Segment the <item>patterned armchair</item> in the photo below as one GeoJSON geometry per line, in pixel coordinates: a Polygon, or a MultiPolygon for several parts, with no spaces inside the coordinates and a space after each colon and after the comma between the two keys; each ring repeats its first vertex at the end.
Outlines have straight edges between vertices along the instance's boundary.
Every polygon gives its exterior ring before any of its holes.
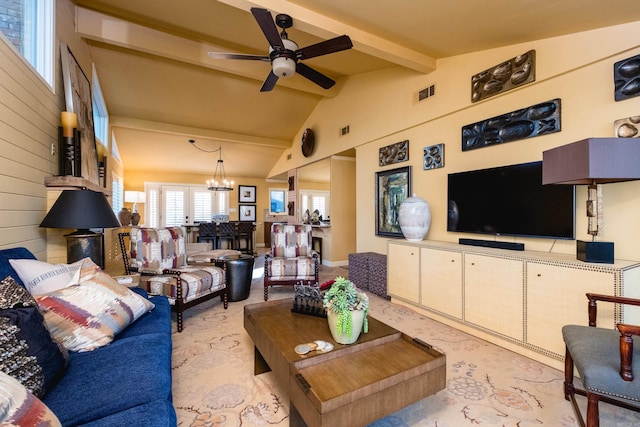
{"type": "Polygon", "coordinates": [[[157,228],[141,228],[133,227],[129,233],[119,233],[119,240],[125,268],[125,274],[140,273],[139,286],[151,294],[160,294],[168,297],[177,318],[177,328],[180,333],[183,328],[183,310],[220,295],[226,310],[228,306],[228,293],[226,285],[226,269],[224,261],[218,261],[213,265],[203,265],[191,266],[187,264],[183,229],[179,227],[157,228]],[[126,243],[126,237],[129,237],[129,247],[126,243]]]}
{"type": "Polygon", "coordinates": [[[310,225],[300,225],[272,224],[271,233],[271,252],[265,255],[264,282],[264,301],[268,300],[268,290],[270,286],[279,285],[294,285],[301,282],[312,282],[318,285],[319,265],[319,258],[317,253],[312,250],[312,229],[310,225]]]}

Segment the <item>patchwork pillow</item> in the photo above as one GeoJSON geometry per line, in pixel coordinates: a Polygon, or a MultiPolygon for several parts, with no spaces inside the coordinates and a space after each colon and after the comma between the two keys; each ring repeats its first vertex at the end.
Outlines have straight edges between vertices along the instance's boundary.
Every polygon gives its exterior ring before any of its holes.
{"type": "Polygon", "coordinates": [[[22,384],[7,374],[0,372],[0,425],[23,427],[41,426],[54,427],[61,426],[60,422],[53,412],[40,400],[22,386],[22,384]]]}
{"type": "Polygon", "coordinates": [[[69,351],[90,351],[110,343],[116,335],[144,314],[154,308],[153,303],[124,286],[119,284],[112,277],[98,269],[87,268],[81,270],[80,283],[43,295],[35,296],[53,337],[59,340],[69,351]]]}
{"type": "Polygon", "coordinates": [[[19,381],[36,396],[43,397],[50,388],[55,384],[65,371],[68,361],[68,355],[65,348],[53,340],[35,301],[31,295],[10,276],[0,282],[0,371],[10,375],[19,381]]]}
{"type": "Polygon", "coordinates": [[[78,272],[85,259],[76,262],[71,264],[50,264],[39,260],[23,259],[9,259],[10,264],[17,273],[27,289],[33,295],[38,295],[57,290],[72,284],[78,283],[78,272]]]}

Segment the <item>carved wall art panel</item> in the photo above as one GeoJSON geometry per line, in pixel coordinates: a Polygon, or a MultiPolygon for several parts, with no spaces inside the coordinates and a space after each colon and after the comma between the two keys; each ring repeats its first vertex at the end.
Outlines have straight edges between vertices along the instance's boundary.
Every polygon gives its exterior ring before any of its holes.
{"type": "Polygon", "coordinates": [[[538,136],[553,133],[560,131],[560,120],[561,100],[559,98],[515,111],[462,127],[462,151],[466,151],[484,147],[538,136]]]}
{"type": "Polygon", "coordinates": [[[633,116],[623,119],[619,119],[614,122],[615,137],[624,138],[640,137],[640,116],[633,116]]]}
{"type": "Polygon", "coordinates": [[[379,166],[383,166],[403,162],[409,160],[409,140],[403,141],[386,146],[379,149],[379,166]]]}
{"type": "Polygon", "coordinates": [[[640,55],[636,55],[636,56],[614,63],[615,102],[638,96],[640,96],[640,55]]]}
{"type": "Polygon", "coordinates": [[[473,76],[471,80],[471,101],[476,102],[507,91],[519,86],[535,81],[535,50],[531,50],[525,53],[479,73],[473,76]]]}
{"type": "Polygon", "coordinates": [[[426,170],[440,168],[444,166],[444,144],[431,145],[433,146],[424,147],[423,169],[426,170]]]}

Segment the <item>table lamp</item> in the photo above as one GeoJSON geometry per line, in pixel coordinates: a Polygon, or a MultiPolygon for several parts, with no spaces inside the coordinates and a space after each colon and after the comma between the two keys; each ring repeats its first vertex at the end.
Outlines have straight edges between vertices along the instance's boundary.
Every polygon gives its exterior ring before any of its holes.
{"type": "Polygon", "coordinates": [[[71,263],[89,256],[99,267],[104,268],[103,251],[103,233],[91,231],[90,229],[119,227],[120,224],[103,193],[84,189],[77,190],[64,190],[60,195],[43,220],[39,227],[49,228],[76,229],[76,231],[65,236],[67,240],[67,262],[71,263]]]}
{"type": "Polygon", "coordinates": [[[145,192],[135,191],[125,191],[125,202],[129,203],[133,203],[132,211],[131,216],[131,224],[134,226],[138,226],[140,219],[140,215],[138,211],[138,203],[145,203],[146,196],[145,192]]]}
{"type": "Polygon", "coordinates": [[[543,152],[543,184],[588,185],[588,197],[586,207],[588,221],[588,233],[593,237],[591,242],[577,240],[577,258],[585,262],[614,263],[614,242],[601,242],[595,241],[602,227],[602,215],[603,209],[601,184],[621,182],[640,179],[640,143],[637,139],[629,138],[589,138],[551,149],[543,152]]]}

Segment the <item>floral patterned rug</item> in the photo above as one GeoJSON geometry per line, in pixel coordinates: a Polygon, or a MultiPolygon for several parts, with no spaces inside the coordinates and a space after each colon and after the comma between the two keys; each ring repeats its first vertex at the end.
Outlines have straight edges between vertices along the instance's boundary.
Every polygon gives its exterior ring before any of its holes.
{"type": "MultiPolygon", "coordinates": [[[[374,427],[419,426],[442,427],[479,426],[578,426],[570,402],[564,400],[562,372],[427,318],[407,308],[370,294],[370,315],[411,336],[418,337],[447,355],[447,388],[438,393],[373,423],[374,427]]],[[[243,304],[263,301],[261,259],[257,257],[249,300],[230,303],[226,311],[218,298],[185,311],[184,332],[173,334],[173,393],[179,426],[289,426],[289,400],[276,383],[271,373],[253,376],[254,345],[243,328],[243,304]]],[[[602,426],[634,426],[640,424],[640,414],[600,404],[602,426]]],[[[321,281],[340,276],[349,276],[346,268],[330,268],[322,266],[321,281]]],[[[270,289],[270,299],[292,298],[293,292],[289,286],[270,289]]],[[[583,411],[586,406],[586,399],[579,397],[583,411]]]]}

